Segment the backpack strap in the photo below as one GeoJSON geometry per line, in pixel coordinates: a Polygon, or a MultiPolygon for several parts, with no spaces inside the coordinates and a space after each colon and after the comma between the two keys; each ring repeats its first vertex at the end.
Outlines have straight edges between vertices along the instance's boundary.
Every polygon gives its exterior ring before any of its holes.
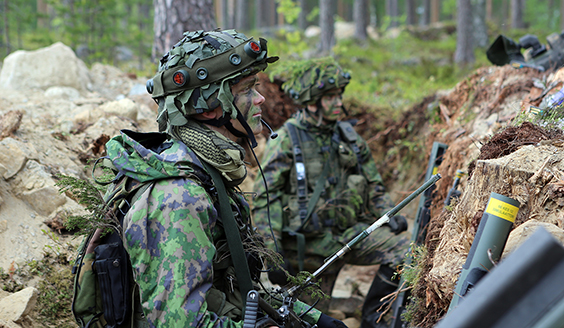
{"type": "Polygon", "coordinates": [[[298,209],[299,215],[302,222],[304,221],[307,215],[307,184],[305,166],[302,153],[300,140],[297,133],[295,125],[289,122],[286,122],[285,125],[287,127],[292,143],[292,147],[294,158],[294,165],[296,170],[297,176],[297,185],[298,209]]]}
{"type": "MultiPolygon", "coordinates": [[[[307,186],[305,166],[301,149],[299,136],[295,126],[289,122],[285,124],[288,129],[293,146],[294,160],[294,164],[296,169],[298,186],[297,189],[299,212],[301,223],[300,227],[296,230],[284,229],[289,235],[296,237],[297,244],[298,262],[299,270],[303,272],[305,257],[305,238],[304,234],[300,232],[306,227],[312,217],[313,212],[321,194],[324,190],[326,180],[329,172],[331,160],[325,162],[323,170],[317,182],[312,195],[310,199],[307,198],[307,186]]],[[[314,225],[316,229],[320,229],[317,217],[314,220],[314,225]]],[[[329,156],[332,160],[332,151],[329,156]]]]}
{"type": "MultiPolygon", "coordinates": [[[[219,211],[223,223],[228,245],[231,255],[242,299],[245,300],[248,293],[253,287],[249,267],[239,232],[239,229],[234,216],[222,177],[214,167],[202,161],[201,162],[212,178],[216,187],[218,197],[218,201],[220,206],[219,211]]],[[[245,313],[245,304],[243,304],[243,313],[245,313]]]]}

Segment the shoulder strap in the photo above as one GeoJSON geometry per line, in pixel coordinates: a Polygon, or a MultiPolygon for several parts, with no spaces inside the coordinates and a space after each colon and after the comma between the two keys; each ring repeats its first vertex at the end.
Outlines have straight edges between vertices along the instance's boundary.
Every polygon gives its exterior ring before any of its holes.
{"type": "Polygon", "coordinates": [[[361,156],[360,149],[357,144],[357,134],[353,127],[351,123],[347,121],[339,121],[337,124],[342,137],[351,147],[357,157],[357,168],[358,172],[361,172],[362,157],[361,156]]]}
{"type": "MultiPolygon", "coordinates": [[[[248,293],[253,287],[247,260],[243,247],[240,234],[239,233],[239,229],[234,217],[224,183],[222,178],[218,171],[212,166],[202,161],[202,163],[212,178],[214,182],[218,196],[218,200],[220,207],[219,211],[223,222],[228,245],[232,258],[240,292],[243,300],[245,300],[248,293]]],[[[245,311],[245,304],[243,304],[243,314],[245,311]]]]}

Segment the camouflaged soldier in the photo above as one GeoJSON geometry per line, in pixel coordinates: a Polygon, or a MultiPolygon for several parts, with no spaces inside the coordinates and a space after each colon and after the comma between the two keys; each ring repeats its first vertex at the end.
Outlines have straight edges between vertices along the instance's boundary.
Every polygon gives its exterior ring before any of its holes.
{"type": "MultiPolygon", "coordinates": [[[[262,266],[261,253],[264,246],[250,225],[248,203],[237,187],[246,177],[243,148],[236,141],[255,143],[254,135],[262,131],[260,106],[265,99],[255,89],[257,78],[256,73],[263,70],[278,57],[267,57],[267,44],[265,39],[255,40],[233,30],[189,32],[161,59],[158,72],[147,84],[147,89],[159,105],[157,122],[161,133],[143,134],[125,130],[107,143],[107,153],[119,175],[130,177],[136,182],[149,183],[132,200],[130,209],[125,216],[123,225],[125,242],[139,289],[142,307],[150,327],[242,327],[243,290],[255,289],[262,266]],[[227,239],[235,237],[241,240],[233,246],[227,239]],[[248,267],[247,273],[239,274],[240,267],[248,267]],[[241,246],[241,253],[236,255],[236,248],[241,246]],[[229,224],[235,224],[235,229],[228,229],[229,224]]],[[[303,318],[309,322],[327,328],[345,326],[340,322],[324,315],[314,309],[303,318]]],[[[304,303],[296,303],[295,310],[298,314],[308,309],[304,303]]],[[[258,320],[264,325],[271,326],[272,322],[258,320]]]]}
{"type": "MultiPolygon", "coordinates": [[[[298,269],[313,272],[323,264],[324,259],[332,255],[394,206],[385,190],[366,141],[357,134],[350,122],[340,121],[345,110],[342,103],[342,94],[351,77],[331,57],[306,61],[302,61],[275,68],[287,79],[283,86],[285,92],[303,107],[278,130],[278,138],[268,142],[261,160],[268,189],[268,196],[262,180],[257,179],[255,183],[256,198],[253,202],[253,217],[269,248],[276,249],[284,255],[288,272],[294,274],[298,269]],[[270,237],[270,225],[272,226],[276,243],[270,237]],[[266,218],[270,211],[270,223],[266,218]]],[[[395,290],[398,284],[390,281],[396,266],[402,262],[408,247],[408,238],[400,233],[408,228],[404,217],[395,216],[388,227],[378,229],[357,245],[341,260],[328,268],[321,276],[321,289],[330,296],[338,273],[345,263],[360,265],[381,264],[380,268],[374,280],[363,308],[363,327],[377,327],[375,322],[380,315],[378,310],[382,304],[379,299],[395,290]]],[[[287,279],[284,271],[272,270],[268,275],[272,282],[284,285],[287,279]]],[[[329,306],[329,300],[322,300],[316,307],[325,311],[329,306]]],[[[304,301],[312,301],[304,294],[304,301]]]]}

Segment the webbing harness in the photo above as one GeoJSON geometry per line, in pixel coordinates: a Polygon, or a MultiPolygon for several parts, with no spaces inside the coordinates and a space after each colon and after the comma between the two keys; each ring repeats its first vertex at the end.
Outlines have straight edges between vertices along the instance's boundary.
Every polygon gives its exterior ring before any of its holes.
{"type": "MultiPolygon", "coordinates": [[[[320,230],[319,220],[313,211],[324,189],[331,165],[329,164],[333,162],[336,149],[341,139],[337,130],[333,135],[331,140],[330,157],[324,164],[323,170],[316,184],[310,199],[308,201],[308,192],[305,165],[301,145],[301,140],[294,124],[286,121],[285,126],[287,127],[292,143],[292,149],[294,157],[294,165],[296,170],[297,180],[297,186],[298,212],[301,222],[300,228],[293,230],[286,226],[283,230],[291,236],[296,237],[297,244],[298,262],[299,270],[303,272],[305,257],[305,237],[302,232],[311,219],[315,230],[320,230]]],[[[345,140],[351,147],[357,157],[357,169],[360,174],[361,171],[361,158],[360,149],[356,142],[356,134],[350,122],[337,122],[338,130],[345,140]]]]}

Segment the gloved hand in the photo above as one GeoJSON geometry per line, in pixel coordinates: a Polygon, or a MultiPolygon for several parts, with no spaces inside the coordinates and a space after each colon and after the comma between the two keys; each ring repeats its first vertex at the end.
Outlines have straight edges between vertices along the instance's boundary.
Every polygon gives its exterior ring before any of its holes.
{"type": "Polygon", "coordinates": [[[343,322],[334,318],[329,316],[322,313],[316,325],[320,328],[348,328],[343,322]]]}
{"type": "MultiPolygon", "coordinates": [[[[288,283],[288,279],[287,275],[285,271],[278,267],[272,266],[273,267],[269,267],[268,276],[269,280],[274,284],[279,284],[277,285],[283,286],[287,284],[288,283]]],[[[284,255],[285,254],[281,253],[284,259],[284,263],[282,265],[285,270],[287,270],[288,274],[293,275],[295,275],[295,272],[292,267],[287,258],[284,258],[284,255]]]]}
{"type": "Polygon", "coordinates": [[[287,276],[285,272],[282,269],[278,268],[271,267],[269,271],[268,272],[268,277],[270,281],[274,284],[279,284],[277,285],[283,286],[287,284],[287,276]]]}
{"type": "Polygon", "coordinates": [[[393,233],[397,235],[398,234],[402,232],[407,230],[408,226],[407,222],[404,216],[400,215],[396,215],[389,219],[390,220],[388,224],[388,225],[393,233]]]}

